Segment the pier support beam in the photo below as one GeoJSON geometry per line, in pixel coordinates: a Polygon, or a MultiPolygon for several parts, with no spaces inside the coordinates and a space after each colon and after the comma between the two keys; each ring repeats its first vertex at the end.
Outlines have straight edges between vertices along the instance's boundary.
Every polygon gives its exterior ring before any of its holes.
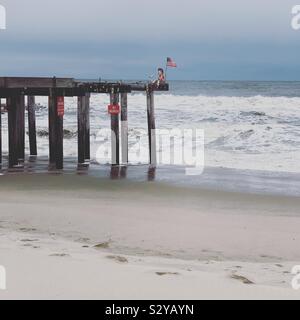
{"type": "Polygon", "coordinates": [[[0,170],[2,167],[2,110],[1,97],[0,100],[0,170]]]}
{"type": "Polygon", "coordinates": [[[54,89],[52,89],[49,98],[49,150],[50,166],[55,168],[59,170],[63,169],[63,116],[58,114],[58,98],[56,93],[54,89]]]}
{"type": "Polygon", "coordinates": [[[156,126],[155,119],[154,98],[154,92],[150,85],[149,87],[148,85],[147,92],[147,108],[148,128],[149,144],[150,164],[154,166],[158,165],[157,164],[157,155],[156,134],[156,126]]]}
{"type": "Polygon", "coordinates": [[[27,97],[28,101],[28,122],[29,140],[30,152],[30,156],[37,156],[37,148],[36,129],[36,124],[35,105],[35,97],[33,96],[29,96],[27,97]]]}
{"type": "Polygon", "coordinates": [[[86,95],[85,116],[85,124],[86,122],[85,129],[85,159],[86,161],[90,161],[91,157],[90,152],[90,93],[87,93],[86,95]]]}
{"type": "Polygon", "coordinates": [[[90,95],[88,92],[85,96],[79,97],[78,98],[78,163],[80,164],[84,164],[85,162],[90,160],[90,95]]]}
{"type": "MultiPolygon", "coordinates": [[[[111,127],[112,139],[111,143],[112,151],[112,165],[119,165],[120,163],[120,140],[119,133],[120,135],[119,122],[119,115],[117,114],[113,114],[115,115],[111,115],[111,127]]],[[[111,105],[117,105],[119,102],[119,94],[117,93],[111,93],[110,96],[110,101],[111,105]]]]}
{"type": "Polygon", "coordinates": [[[128,154],[128,97],[127,93],[122,93],[121,96],[121,135],[122,155],[122,163],[124,164],[128,164],[128,159],[129,161],[128,154]]]}
{"type": "Polygon", "coordinates": [[[25,156],[25,98],[23,94],[17,94],[17,93],[7,99],[8,117],[9,142],[9,169],[20,165],[23,165],[25,156]]]}

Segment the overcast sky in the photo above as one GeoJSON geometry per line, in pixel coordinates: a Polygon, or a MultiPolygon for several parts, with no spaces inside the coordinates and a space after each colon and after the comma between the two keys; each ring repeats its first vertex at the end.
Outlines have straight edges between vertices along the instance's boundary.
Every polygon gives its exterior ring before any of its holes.
{"type": "Polygon", "coordinates": [[[140,0],[52,0],[48,1],[34,0],[0,0],[0,4],[7,8],[7,30],[0,30],[0,75],[45,75],[70,76],[78,78],[91,78],[142,79],[155,72],[156,66],[164,66],[166,56],[172,56],[179,65],[178,69],[170,71],[170,77],[174,79],[240,80],[300,80],[300,31],[295,31],[291,28],[292,8],[298,2],[294,0],[159,0],[144,1],[140,0]]]}

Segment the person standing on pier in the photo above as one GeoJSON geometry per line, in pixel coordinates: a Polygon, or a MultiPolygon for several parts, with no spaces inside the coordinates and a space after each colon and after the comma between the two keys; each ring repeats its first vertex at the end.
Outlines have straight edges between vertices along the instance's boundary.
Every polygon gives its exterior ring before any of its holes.
{"type": "Polygon", "coordinates": [[[153,82],[159,87],[161,85],[165,84],[166,81],[164,69],[160,68],[158,70],[158,79],[153,82]]]}

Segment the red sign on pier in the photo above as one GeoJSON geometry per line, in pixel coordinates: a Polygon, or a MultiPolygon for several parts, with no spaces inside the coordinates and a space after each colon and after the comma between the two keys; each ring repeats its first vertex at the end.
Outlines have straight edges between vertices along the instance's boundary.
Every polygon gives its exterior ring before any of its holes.
{"type": "Polygon", "coordinates": [[[112,104],[108,106],[108,113],[111,115],[116,115],[120,114],[120,105],[118,104],[112,104]]]}
{"type": "Polygon", "coordinates": [[[57,97],[57,115],[60,117],[64,116],[64,97],[57,97]]]}

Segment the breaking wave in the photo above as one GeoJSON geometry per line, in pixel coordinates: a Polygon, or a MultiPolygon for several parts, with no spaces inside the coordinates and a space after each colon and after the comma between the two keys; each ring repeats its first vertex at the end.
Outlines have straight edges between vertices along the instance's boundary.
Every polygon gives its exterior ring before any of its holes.
{"type": "MultiPolygon", "coordinates": [[[[256,95],[247,97],[235,96],[178,95],[174,94],[157,94],[155,98],[156,110],[157,128],[164,129],[180,128],[185,129],[194,128],[205,129],[205,151],[206,165],[248,169],[288,171],[300,171],[300,97],[272,97],[256,95]]],[[[138,136],[146,151],[148,141],[146,134],[147,123],[146,114],[146,99],[144,94],[136,94],[128,96],[129,113],[129,139],[131,144],[138,136]]],[[[105,142],[96,136],[99,129],[110,128],[110,119],[107,113],[107,106],[109,102],[109,97],[105,95],[91,95],[91,153],[95,156],[100,145],[105,142]]],[[[66,98],[66,113],[64,125],[65,131],[65,154],[71,156],[77,156],[77,120],[76,116],[77,108],[77,98],[66,98]]],[[[38,107],[36,112],[37,118],[39,149],[39,154],[48,154],[48,129],[47,98],[37,98],[38,107]]],[[[4,114],[3,127],[3,139],[4,149],[7,148],[7,124],[4,114]]],[[[141,161],[148,162],[148,156],[147,151],[141,161]]],[[[130,161],[135,163],[135,154],[130,154],[130,161]]]]}

